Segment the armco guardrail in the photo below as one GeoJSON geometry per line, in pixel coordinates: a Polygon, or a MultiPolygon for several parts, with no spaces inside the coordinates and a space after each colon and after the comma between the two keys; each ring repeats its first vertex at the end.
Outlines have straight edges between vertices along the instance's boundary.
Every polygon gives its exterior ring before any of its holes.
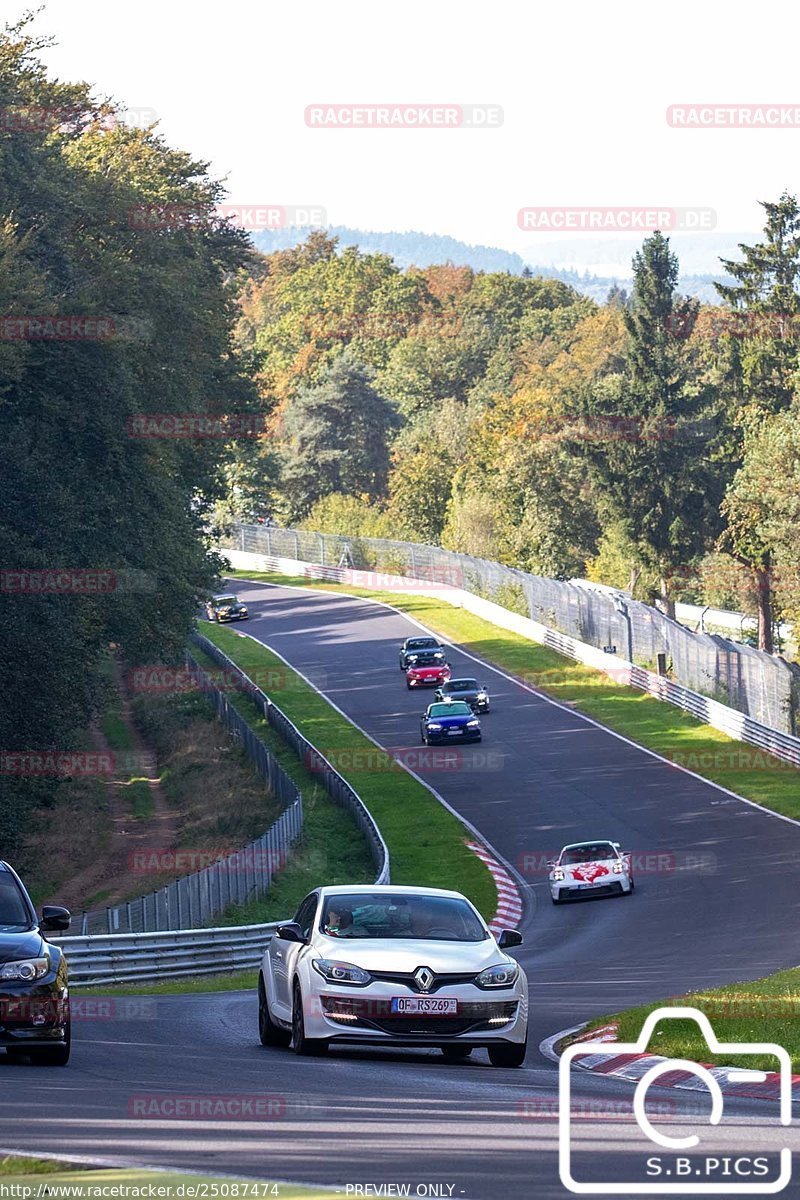
{"type": "Polygon", "coordinates": [[[99,935],[84,937],[53,937],[49,939],[62,946],[67,956],[71,986],[75,987],[125,984],[230,972],[258,968],[264,951],[278,923],[247,926],[135,934],[99,935]]]}
{"type": "Polygon", "coordinates": [[[800,733],[800,668],[752,648],[713,634],[692,632],[656,608],[630,598],[624,604],[603,593],[565,581],[536,576],[516,568],[436,547],[377,538],[343,536],[265,526],[237,525],[220,544],[220,550],[297,560],[322,566],[328,571],[343,566],[376,572],[379,579],[389,573],[417,581],[420,587],[452,586],[521,613],[540,624],[596,648],[619,647],[620,657],[644,666],[654,666],[661,652],[671,663],[671,676],[681,685],[700,694],[711,696],[769,727],[790,734],[800,733]]]}
{"type": "MultiPolygon", "coordinates": [[[[198,664],[187,655],[187,662],[194,682],[211,701],[218,717],[235,741],[243,747],[271,793],[282,803],[283,811],[266,833],[240,849],[149,893],[126,902],[82,913],[81,928],[82,935],[151,932],[203,927],[231,905],[244,903],[265,893],[271,885],[273,876],[283,867],[303,829],[302,798],[295,784],[266,746],[198,664]]],[[[147,850],[140,852],[142,862],[132,864],[145,877],[149,871],[162,872],[163,853],[154,852],[155,863],[150,865],[147,850]]]]}
{"type": "MultiPolygon", "coordinates": [[[[772,728],[716,700],[709,698],[614,654],[609,653],[507,609],[496,603],[449,583],[432,583],[426,586],[426,593],[474,613],[499,626],[552,649],[558,653],[604,672],[616,682],[642,690],[655,698],[679,707],[732,738],[755,746],[791,766],[800,767],[800,738],[772,728]]],[[[236,569],[270,570],[349,584],[354,587],[400,592],[419,590],[419,580],[341,566],[320,565],[301,560],[236,551],[221,547],[236,569]]],[[[688,761],[679,765],[702,768],[703,764],[688,761]]]]}
{"type": "Polygon", "coordinates": [[[250,680],[237,664],[206,637],[199,633],[192,635],[192,641],[224,669],[228,675],[239,680],[242,688],[260,709],[268,723],[290,744],[304,764],[311,764],[322,785],[333,801],[350,812],[367,840],[378,872],[375,884],[390,883],[390,870],[388,849],[378,827],[364,803],[349,783],[345,780],[270,698],[250,680]]]}

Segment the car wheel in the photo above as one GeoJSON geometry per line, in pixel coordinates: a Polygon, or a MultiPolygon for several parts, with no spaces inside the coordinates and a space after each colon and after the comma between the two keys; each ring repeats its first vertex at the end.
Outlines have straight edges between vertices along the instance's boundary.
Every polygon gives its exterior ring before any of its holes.
{"type": "Polygon", "coordinates": [[[630,881],[630,889],[628,895],[632,894],[635,889],[635,882],[633,878],[631,878],[630,881]]]}
{"type": "Polygon", "coordinates": [[[61,1043],[47,1048],[32,1048],[28,1053],[32,1063],[44,1066],[66,1066],[70,1060],[71,1042],[71,1025],[68,1021],[65,1027],[65,1040],[61,1043]]]}
{"type": "Polygon", "coordinates": [[[445,1060],[449,1062],[455,1062],[465,1060],[472,1054],[472,1047],[468,1046],[452,1045],[443,1045],[440,1048],[445,1060]]]}
{"type": "Polygon", "coordinates": [[[406,685],[408,691],[412,690],[412,686],[407,680],[406,685]]]}
{"type": "Polygon", "coordinates": [[[321,1039],[311,1039],[306,1037],[304,1027],[303,1004],[301,989],[299,983],[295,981],[293,992],[292,1019],[292,1047],[295,1053],[300,1056],[316,1056],[326,1053],[329,1048],[328,1040],[321,1039]]]}
{"type": "Polygon", "coordinates": [[[258,991],[259,1007],[258,1021],[260,1042],[264,1046],[287,1046],[291,1038],[291,1034],[273,1022],[269,1010],[263,978],[259,977],[258,991]]]}
{"type": "Polygon", "coordinates": [[[557,897],[551,896],[552,903],[555,905],[559,905],[563,903],[563,900],[559,897],[557,897]]]}
{"type": "Polygon", "coordinates": [[[524,1063],[528,1046],[524,1042],[520,1044],[512,1043],[506,1043],[490,1046],[488,1051],[490,1062],[493,1067],[520,1068],[524,1063]]]}

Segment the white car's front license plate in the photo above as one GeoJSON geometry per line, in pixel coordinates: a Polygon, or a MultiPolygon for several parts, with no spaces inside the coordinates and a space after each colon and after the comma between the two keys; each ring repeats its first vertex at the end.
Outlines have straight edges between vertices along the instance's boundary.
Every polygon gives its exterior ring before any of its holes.
{"type": "Polygon", "coordinates": [[[420,1015],[435,1016],[458,1015],[458,1002],[457,998],[433,997],[396,997],[391,999],[391,1010],[393,1014],[406,1015],[420,1015]]]}

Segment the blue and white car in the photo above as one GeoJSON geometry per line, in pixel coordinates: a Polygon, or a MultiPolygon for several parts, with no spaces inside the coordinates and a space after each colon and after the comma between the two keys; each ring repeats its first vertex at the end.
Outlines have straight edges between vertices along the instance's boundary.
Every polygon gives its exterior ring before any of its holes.
{"type": "Polygon", "coordinates": [[[430,704],[421,719],[421,740],[425,745],[441,744],[452,742],[481,742],[481,724],[468,702],[447,700],[430,704]]]}

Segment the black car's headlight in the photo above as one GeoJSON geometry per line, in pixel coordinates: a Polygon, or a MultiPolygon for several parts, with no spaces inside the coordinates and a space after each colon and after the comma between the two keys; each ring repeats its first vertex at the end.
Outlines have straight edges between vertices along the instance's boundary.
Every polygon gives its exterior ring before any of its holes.
{"type": "Polygon", "coordinates": [[[477,986],[484,989],[503,988],[513,986],[519,976],[519,965],[513,962],[497,964],[486,969],[476,977],[475,982],[477,986]]]}
{"type": "Polygon", "coordinates": [[[39,958],[27,959],[0,964],[0,982],[33,982],[44,977],[49,973],[51,964],[49,956],[44,956],[39,958]]]}
{"type": "Polygon", "coordinates": [[[329,982],[363,987],[372,982],[372,977],[368,972],[355,965],[343,962],[325,959],[313,959],[312,964],[313,968],[329,982]]]}

